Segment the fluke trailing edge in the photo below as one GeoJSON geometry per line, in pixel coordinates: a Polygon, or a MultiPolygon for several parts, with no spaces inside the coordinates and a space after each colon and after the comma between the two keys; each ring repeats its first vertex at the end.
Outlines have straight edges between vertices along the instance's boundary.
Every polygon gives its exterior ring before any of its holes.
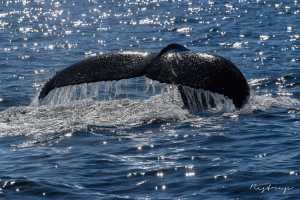
{"type": "MultiPolygon", "coordinates": [[[[65,86],[85,83],[126,79],[142,76],[164,83],[174,84],[180,86],[187,86],[193,88],[206,90],[223,95],[231,99],[234,104],[237,108],[241,108],[248,101],[249,95],[249,86],[244,76],[232,62],[222,57],[204,53],[197,53],[190,51],[186,48],[178,44],[170,44],[158,53],[117,53],[105,54],[89,58],[70,66],[59,72],[46,83],[39,94],[39,100],[43,99],[53,89],[65,86]]],[[[181,91],[183,102],[187,105],[185,101],[187,99],[181,91]]]]}

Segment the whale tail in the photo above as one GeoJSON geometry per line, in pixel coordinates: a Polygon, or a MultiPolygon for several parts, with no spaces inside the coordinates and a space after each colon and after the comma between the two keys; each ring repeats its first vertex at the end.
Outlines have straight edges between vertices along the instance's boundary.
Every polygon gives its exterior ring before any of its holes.
{"type": "Polygon", "coordinates": [[[82,61],[74,64],[67,68],[55,74],[52,78],[47,81],[41,90],[38,97],[40,99],[42,99],[48,95],[51,90],[62,87],[70,85],[103,81],[111,81],[116,80],[127,79],[136,77],[143,76],[148,63],[154,55],[149,54],[129,53],[119,53],[117,54],[105,54],[89,58],[82,61]]]}
{"type": "Polygon", "coordinates": [[[174,52],[187,51],[188,49],[181,45],[173,43],[169,45],[162,49],[159,54],[155,53],[125,53],[105,54],[92,57],[79,62],[72,65],[55,74],[52,78],[47,81],[41,90],[38,97],[40,99],[42,99],[48,95],[51,90],[62,87],[70,85],[103,81],[111,81],[116,80],[127,79],[146,75],[146,73],[151,67],[151,62],[162,55],[168,52],[174,52]]]}
{"type": "MultiPolygon", "coordinates": [[[[236,107],[240,108],[248,101],[249,95],[249,86],[244,76],[232,62],[222,57],[214,55],[202,53],[191,53],[188,49],[181,45],[177,44],[170,44],[164,48],[158,53],[141,54],[133,53],[125,53],[105,54],[93,57],[74,64],[69,67],[62,70],[52,77],[44,86],[39,94],[38,99],[42,99],[48,95],[51,90],[65,86],[85,83],[126,79],[142,76],[164,83],[174,84],[178,86],[187,86],[192,88],[206,90],[215,93],[221,94],[231,99],[236,107]]],[[[181,88],[179,88],[184,103],[189,109],[187,99],[181,88]]]]}
{"type": "MultiPolygon", "coordinates": [[[[151,62],[151,66],[147,68],[145,73],[148,78],[164,83],[173,84],[180,86],[187,86],[196,89],[200,89],[223,95],[231,99],[236,107],[240,108],[247,103],[250,94],[249,90],[249,86],[246,79],[237,67],[230,61],[220,56],[203,53],[192,53],[187,49],[180,45],[172,44],[163,49],[151,62]]],[[[182,90],[182,87],[179,87],[183,102],[188,107],[187,98],[182,90]]]]}

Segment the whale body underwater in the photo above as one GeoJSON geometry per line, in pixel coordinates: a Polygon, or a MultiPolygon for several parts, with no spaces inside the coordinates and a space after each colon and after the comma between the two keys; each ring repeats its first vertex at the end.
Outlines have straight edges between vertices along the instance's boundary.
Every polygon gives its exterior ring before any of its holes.
{"type": "MultiPolygon", "coordinates": [[[[220,56],[210,54],[193,52],[181,45],[177,44],[170,44],[164,48],[158,53],[116,53],[104,54],[88,58],[72,65],[55,74],[52,78],[47,81],[42,88],[37,99],[41,100],[47,96],[51,90],[65,86],[102,81],[109,81],[133,78],[143,76],[163,83],[172,84],[177,86],[181,95],[185,107],[189,109],[188,99],[182,88],[185,86],[195,89],[200,89],[219,94],[231,99],[236,108],[240,109],[247,103],[250,95],[248,83],[244,76],[241,72],[231,61],[220,56]]],[[[196,97],[193,101],[200,101],[196,97]]]]}

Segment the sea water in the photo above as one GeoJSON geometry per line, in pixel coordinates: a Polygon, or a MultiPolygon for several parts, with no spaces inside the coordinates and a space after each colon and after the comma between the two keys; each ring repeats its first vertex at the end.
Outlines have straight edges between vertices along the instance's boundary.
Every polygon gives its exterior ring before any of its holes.
{"type": "Polygon", "coordinates": [[[39,0],[27,1],[0,1],[0,179],[0,199],[196,199],[298,199],[300,194],[300,180],[299,176],[300,160],[299,136],[300,124],[299,82],[300,34],[300,2],[295,0],[288,1],[236,0],[226,1],[162,0],[90,1],[39,0]],[[103,53],[128,51],[157,52],[166,45],[175,42],[184,45],[195,52],[218,54],[230,60],[238,66],[247,79],[251,88],[251,94],[248,104],[238,111],[227,98],[216,94],[185,88],[184,92],[188,95],[188,103],[194,112],[186,111],[176,86],[161,84],[143,77],[113,82],[100,82],[67,87],[53,90],[42,103],[35,99],[43,84],[58,71],[87,57],[103,53]],[[192,99],[196,97],[201,100],[196,104],[192,99]],[[206,105],[213,100],[212,107],[206,105]]]}

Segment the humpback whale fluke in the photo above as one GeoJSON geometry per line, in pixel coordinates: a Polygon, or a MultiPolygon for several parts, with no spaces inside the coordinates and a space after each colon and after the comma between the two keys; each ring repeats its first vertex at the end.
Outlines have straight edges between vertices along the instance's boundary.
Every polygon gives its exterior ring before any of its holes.
{"type": "MultiPolygon", "coordinates": [[[[241,108],[248,100],[250,94],[249,91],[249,86],[246,79],[237,67],[230,61],[220,56],[203,53],[195,53],[187,50],[186,51],[176,52],[165,52],[151,61],[151,66],[147,68],[146,75],[149,78],[165,83],[175,84],[181,86],[188,86],[192,88],[207,90],[212,92],[221,94],[231,99],[237,108],[241,108]]],[[[183,96],[182,87],[178,88],[183,96]]],[[[184,101],[186,98],[182,97],[184,101]]]]}
{"type": "Polygon", "coordinates": [[[130,53],[117,53],[105,54],[89,58],[74,64],[69,67],[62,70],[52,77],[43,87],[39,95],[40,100],[44,98],[53,89],[65,86],[92,82],[117,80],[133,78],[134,77],[145,76],[149,78],[160,82],[178,85],[184,104],[188,107],[185,95],[182,90],[182,86],[186,86],[197,89],[201,89],[224,95],[232,100],[232,101],[237,108],[241,108],[248,100],[249,96],[249,87],[245,78],[238,68],[230,61],[220,56],[203,53],[197,53],[193,52],[181,45],[173,43],[167,46],[158,53],[146,53],[142,54],[130,53]]]}
{"type": "Polygon", "coordinates": [[[132,78],[142,76],[144,75],[144,69],[152,59],[154,55],[150,54],[134,53],[115,53],[111,54],[105,54],[92,57],[79,62],[72,65],[55,74],[43,87],[40,93],[38,98],[42,99],[47,96],[50,91],[56,88],[71,85],[94,82],[119,80],[132,78]]]}

